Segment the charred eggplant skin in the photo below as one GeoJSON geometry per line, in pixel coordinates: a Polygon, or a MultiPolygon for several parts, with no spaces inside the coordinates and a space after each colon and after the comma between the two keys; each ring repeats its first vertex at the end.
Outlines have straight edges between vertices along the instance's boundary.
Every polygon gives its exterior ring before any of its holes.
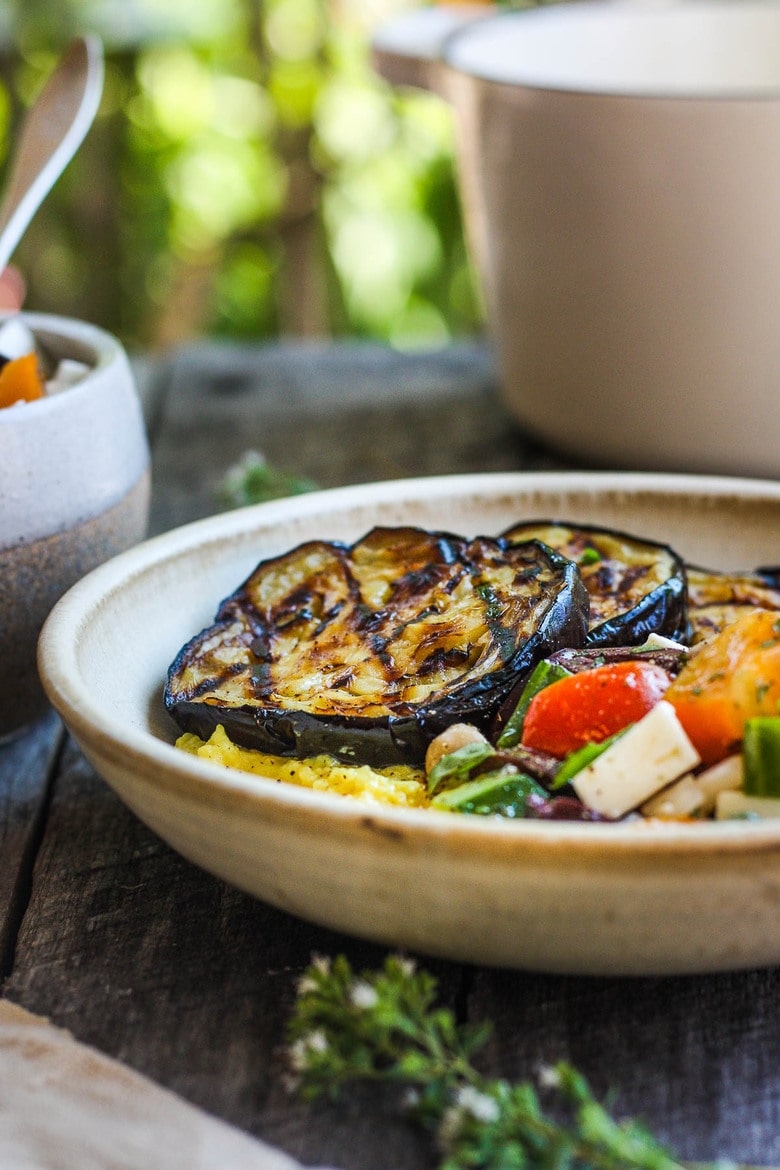
{"type": "Polygon", "coordinates": [[[166,708],[181,728],[207,738],[220,722],[236,743],[285,756],[305,757],[325,752],[343,760],[375,765],[422,762],[428,742],[453,722],[468,721],[485,728],[512,687],[542,658],[563,646],[582,646],[587,630],[588,597],[575,563],[536,541],[519,542],[480,537],[469,540],[452,534],[409,528],[375,528],[352,545],[315,540],[260,563],[246,581],[219,606],[215,623],[187,643],[170,667],[165,694],[166,708]]]}
{"type": "Polygon", "coordinates": [[[590,617],[586,645],[590,647],[637,646],[653,632],[681,641],[687,632],[687,586],[685,566],[680,556],[669,546],[617,530],[587,526],[563,520],[532,520],[515,524],[502,534],[502,539],[519,540],[538,539],[576,562],[590,597],[590,617]]]}

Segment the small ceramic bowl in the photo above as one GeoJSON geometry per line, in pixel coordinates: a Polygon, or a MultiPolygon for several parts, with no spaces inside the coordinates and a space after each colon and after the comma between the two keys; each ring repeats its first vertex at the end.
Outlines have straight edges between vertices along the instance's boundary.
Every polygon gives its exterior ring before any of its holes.
{"type": "Polygon", "coordinates": [[[60,596],[91,569],[139,541],[146,533],[150,489],[149,452],[142,413],[127,356],[119,342],[104,331],[82,322],[36,313],[21,316],[54,371],[61,363],[80,362],[88,368],[77,382],[57,393],[0,410],[0,698],[0,741],[17,733],[46,710],[46,701],[36,670],[36,643],[45,618],[60,596]]]}

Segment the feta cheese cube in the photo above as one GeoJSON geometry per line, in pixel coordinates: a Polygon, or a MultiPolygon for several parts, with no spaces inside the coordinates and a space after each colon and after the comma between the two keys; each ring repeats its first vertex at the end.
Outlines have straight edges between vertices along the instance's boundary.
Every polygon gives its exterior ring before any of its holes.
{"type": "Polygon", "coordinates": [[[585,805],[607,817],[618,818],[639,806],[654,794],[699,764],[700,757],[683,729],[671,704],[662,699],[650,712],[630,728],[599,756],[572,778],[572,786],[585,805]]]}
{"type": "Polygon", "coordinates": [[[694,776],[689,774],[674,782],[642,805],[641,812],[646,816],[684,816],[709,814],[714,810],[718,794],[724,791],[741,789],[743,782],[742,755],[733,755],[694,776]]]}
{"type": "Polygon", "coordinates": [[[726,791],[719,794],[716,805],[716,819],[720,820],[752,816],[762,818],[780,818],[780,798],[751,796],[739,791],[726,791]]]}

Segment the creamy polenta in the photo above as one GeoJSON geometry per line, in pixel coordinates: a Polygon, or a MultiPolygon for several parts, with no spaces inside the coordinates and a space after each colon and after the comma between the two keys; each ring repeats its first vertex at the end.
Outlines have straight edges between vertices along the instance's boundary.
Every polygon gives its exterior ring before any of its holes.
{"type": "Polygon", "coordinates": [[[178,748],[205,759],[277,782],[284,782],[315,790],[381,804],[409,807],[423,807],[429,805],[423,771],[408,765],[398,765],[377,769],[364,765],[347,765],[326,755],[300,760],[280,757],[241,747],[231,741],[220,724],[206,742],[190,732],[182,735],[175,741],[178,748]]]}

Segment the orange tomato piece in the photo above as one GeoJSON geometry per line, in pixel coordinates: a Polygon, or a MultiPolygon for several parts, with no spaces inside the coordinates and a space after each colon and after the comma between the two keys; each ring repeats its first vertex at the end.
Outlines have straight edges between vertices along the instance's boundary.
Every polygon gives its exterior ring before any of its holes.
{"type": "Polygon", "coordinates": [[[45,393],[45,385],[39,369],[36,355],[32,353],[10,361],[0,369],[0,408],[11,406],[20,401],[28,402],[43,397],[45,393]]]}
{"type": "Polygon", "coordinates": [[[780,615],[776,612],[758,609],[751,609],[706,643],[685,664],[665,696],[674,707],[680,722],[705,763],[715,763],[738,749],[742,739],[746,720],[755,716],[780,714],[780,615]]]}
{"type": "Polygon", "coordinates": [[[599,743],[639,720],[664,696],[671,681],[670,675],[656,664],[638,661],[628,661],[605,665],[577,673],[552,683],[536,694],[531,701],[523,723],[522,742],[524,746],[540,749],[561,759],[588,743],[599,743]]]}

